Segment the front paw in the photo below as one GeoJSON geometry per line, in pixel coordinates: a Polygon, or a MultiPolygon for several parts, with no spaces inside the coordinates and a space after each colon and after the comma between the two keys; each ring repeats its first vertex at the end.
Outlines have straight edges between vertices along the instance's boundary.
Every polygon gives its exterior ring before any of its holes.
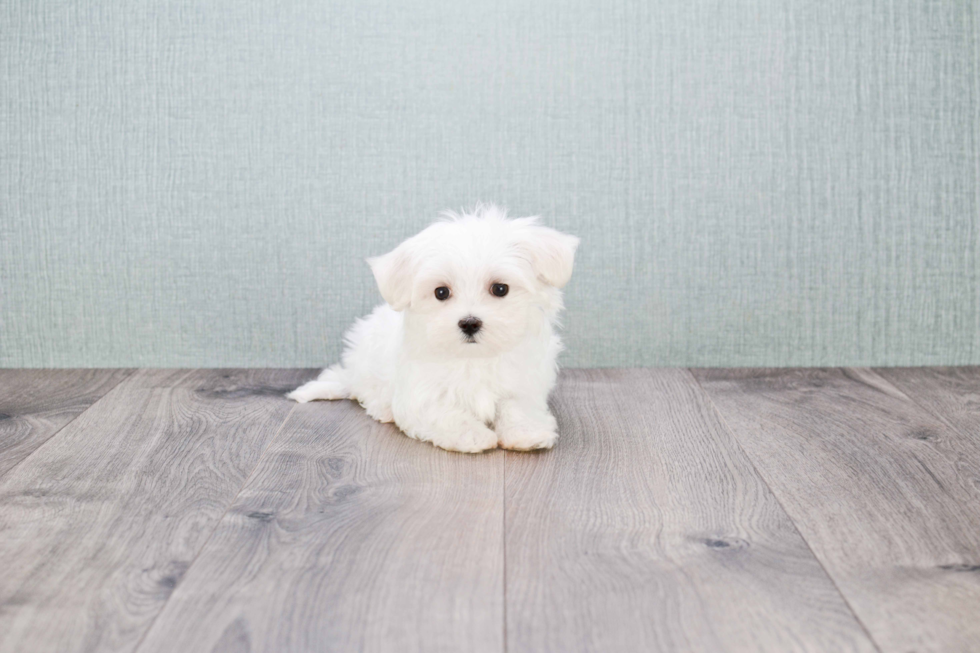
{"type": "Polygon", "coordinates": [[[299,403],[305,403],[316,400],[332,400],[345,398],[349,395],[342,386],[333,381],[329,381],[313,380],[304,384],[286,395],[286,398],[293,400],[299,403]]]}
{"type": "Polygon", "coordinates": [[[498,440],[497,433],[485,427],[467,429],[457,433],[444,435],[440,437],[435,437],[431,440],[433,444],[446,450],[467,453],[476,453],[496,448],[498,440]]]}
{"type": "Polygon", "coordinates": [[[317,394],[310,386],[317,382],[310,382],[292,391],[285,395],[286,398],[300,403],[307,403],[318,398],[317,394]]]}
{"type": "Polygon", "coordinates": [[[554,444],[558,436],[557,432],[554,430],[531,426],[515,426],[500,431],[498,438],[498,443],[501,448],[518,451],[527,451],[541,449],[550,449],[554,444]]]}

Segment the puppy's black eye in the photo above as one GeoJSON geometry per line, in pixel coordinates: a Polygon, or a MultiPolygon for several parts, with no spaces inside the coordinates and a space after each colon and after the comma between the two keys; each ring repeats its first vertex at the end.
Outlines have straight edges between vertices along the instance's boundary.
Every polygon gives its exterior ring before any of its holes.
{"type": "Polygon", "coordinates": [[[509,291],[509,288],[507,284],[498,283],[494,283],[491,287],[491,293],[495,296],[499,297],[503,297],[507,295],[509,291]]]}
{"type": "Polygon", "coordinates": [[[445,301],[451,296],[451,292],[449,288],[444,286],[439,286],[441,287],[436,288],[434,293],[437,300],[441,301],[445,301]]]}

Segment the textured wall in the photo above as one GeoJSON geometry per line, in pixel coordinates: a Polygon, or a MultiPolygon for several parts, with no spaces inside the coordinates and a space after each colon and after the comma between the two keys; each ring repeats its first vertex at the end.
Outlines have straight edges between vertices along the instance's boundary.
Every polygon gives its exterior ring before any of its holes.
{"type": "Polygon", "coordinates": [[[3,0],[0,17],[0,366],[230,365],[320,365],[337,357],[343,327],[379,300],[363,257],[385,251],[426,224],[439,210],[489,199],[583,237],[578,267],[567,293],[566,365],[762,365],[980,363],[980,8],[969,0],[641,0],[442,2],[208,0],[71,2],[3,0]]]}

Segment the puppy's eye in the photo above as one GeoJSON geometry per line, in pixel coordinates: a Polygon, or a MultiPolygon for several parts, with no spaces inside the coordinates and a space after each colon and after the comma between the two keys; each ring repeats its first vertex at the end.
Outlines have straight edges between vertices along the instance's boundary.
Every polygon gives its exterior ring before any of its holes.
{"type": "Polygon", "coordinates": [[[507,295],[509,291],[509,287],[507,284],[499,283],[494,283],[491,287],[491,293],[495,296],[499,297],[503,297],[507,295]]]}
{"type": "Polygon", "coordinates": [[[434,293],[437,300],[441,301],[445,301],[451,296],[451,292],[449,288],[444,286],[439,286],[441,287],[436,288],[434,293]]]}

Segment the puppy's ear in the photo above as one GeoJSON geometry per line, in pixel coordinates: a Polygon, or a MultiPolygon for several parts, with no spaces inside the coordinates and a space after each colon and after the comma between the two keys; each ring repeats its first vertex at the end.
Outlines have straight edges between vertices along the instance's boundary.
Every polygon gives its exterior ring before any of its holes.
{"type": "Polygon", "coordinates": [[[538,278],[548,285],[561,288],[567,284],[572,274],[575,253],[580,241],[578,237],[561,233],[551,228],[529,223],[518,245],[528,258],[538,278]]]}
{"type": "Polygon", "coordinates": [[[368,258],[367,262],[371,268],[380,291],[385,301],[396,311],[402,311],[410,304],[414,274],[415,260],[412,252],[413,247],[410,239],[388,253],[377,257],[368,258]]]}

